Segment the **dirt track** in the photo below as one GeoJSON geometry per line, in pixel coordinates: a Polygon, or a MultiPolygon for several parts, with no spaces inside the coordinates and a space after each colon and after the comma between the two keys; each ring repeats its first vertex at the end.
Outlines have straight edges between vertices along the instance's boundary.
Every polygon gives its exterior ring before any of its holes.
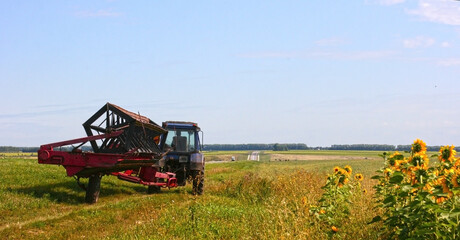
{"type": "Polygon", "coordinates": [[[362,159],[378,159],[378,157],[374,158],[365,157],[359,156],[353,156],[333,155],[306,155],[286,154],[272,154],[270,158],[270,161],[274,161],[301,160],[306,160],[304,161],[313,160],[348,160],[355,159],[353,160],[362,159]]]}

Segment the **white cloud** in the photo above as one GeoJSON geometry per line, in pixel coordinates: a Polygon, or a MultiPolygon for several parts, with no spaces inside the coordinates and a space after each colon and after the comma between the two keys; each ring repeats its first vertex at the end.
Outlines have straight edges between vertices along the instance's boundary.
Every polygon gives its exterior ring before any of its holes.
{"type": "Polygon", "coordinates": [[[451,47],[451,44],[448,42],[445,41],[441,43],[441,46],[445,48],[451,47]]]}
{"type": "Polygon", "coordinates": [[[342,60],[359,60],[382,59],[387,58],[393,56],[397,54],[395,51],[386,51],[382,50],[384,51],[366,51],[344,52],[318,52],[312,53],[312,56],[323,57],[342,60]]]}
{"type": "Polygon", "coordinates": [[[100,9],[102,10],[94,11],[79,11],[74,14],[78,17],[118,17],[123,15],[124,14],[120,12],[116,12],[110,9],[100,9]]]}
{"type": "Polygon", "coordinates": [[[453,25],[460,25],[460,1],[446,0],[419,0],[418,9],[406,11],[410,14],[418,16],[427,21],[435,22],[444,24],[453,25]]]}
{"type": "Polygon", "coordinates": [[[403,40],[403,43],[404,47],[409,48],[429,47],[431,47],[436,41],[432,38],[422,36],[418,36],[416,37],[411,39],[407,39],[403,40]]]}
{"type": "Polygon", "coordinates": [[[460,66],[460,58],[450,58],[448,59],[443,59],[438,61],[438,64],[442,66],[450,67],[455,66],[460,66]]]}

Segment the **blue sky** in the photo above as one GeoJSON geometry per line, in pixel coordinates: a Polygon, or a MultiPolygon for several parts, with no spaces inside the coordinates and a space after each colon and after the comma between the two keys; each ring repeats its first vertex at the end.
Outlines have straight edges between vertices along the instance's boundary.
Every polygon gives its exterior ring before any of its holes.
{"type": "Polygon", "coordinates": [[[459,112],[460,94],[460,2],[450,0],[273,1],[100,1],[0,1],[0,145],[33,146],[86,136],[81,125],[107,101],[146,116],[159,123],[168,120],[197,121],[205,133],[205,143],[305,143],[310,146],[328,146],[332,144],[374,143],[379,144],[409,144],[417,138],[422,138],[430,145],[460,144],[459,112]]]}

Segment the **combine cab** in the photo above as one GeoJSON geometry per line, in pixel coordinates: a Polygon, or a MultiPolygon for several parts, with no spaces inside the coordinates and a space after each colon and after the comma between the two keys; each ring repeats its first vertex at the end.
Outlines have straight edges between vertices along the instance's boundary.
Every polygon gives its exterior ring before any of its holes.
{"type": "Polygon", "coordinates": [[[186,184],[186,180],[191,180],[193,183],[193,193],[200,195],[203,193],[204,177],[204,165],[205,163],[203,154],[201,152],[201,144],[199,138],[200,129],[196,123],[190,122],[166,121],[168,122],[163,122],[162,127],[168,131],[166,137],[162,139],[162,144],[167,154],[161,163],[161,165],[166,172],[172,172],[176,174],[177,182],[180,187],[186,184]]]}
{"type": "MultiPolygon", "coordinates": [[[[185,150],[169,141],[170,137],[174,138],[173,134],[168,134],[169,130],[163,128],[148,118],[126,110],[113,104],[107,103],[97,112],[83,124],[87,137],[42,145],[38,152],[38,163],[43,164],[52,164],[61,165],[66,169],[67,175],[75,177],[79,185],[86,190],[85,201],[89,203],[97,202],[100,190],[100,183],[103,175],[114,175],[123,180],[148,186],[148,193],[158,192],[161,187],[171,188],[185,184],[184,171],[176,167],[183,165],[184,156],[189,163],[185,172],[189,176],[192,172],[194,178],[202,180],[202,170],[197,173],[187,169],[196,169],[195,164],[197,156],[203,161],[201,153],[197,150],[199,146],[198,138],[196,134],[188,141],[185,150]],[[84,152],[80,148],[87,143],[91,144],[92,151],[84,152]],[[86,187],[79,182],[80,178],[90,178],[86,187]],[[179,161],[178,165],[174,164],[176,156],[179,161]],[[179,179],[175,176],[180,173],[179,179]],[[61,151],[63,146],[66,151],[61,151]],[[172,144],[166,147],[166,143],[172,144]]],[[[182,138],[177,138],[175,144],[183,144],[182,138]]],[[[202,182],[199,193],[202,192],[202,182]]]]}

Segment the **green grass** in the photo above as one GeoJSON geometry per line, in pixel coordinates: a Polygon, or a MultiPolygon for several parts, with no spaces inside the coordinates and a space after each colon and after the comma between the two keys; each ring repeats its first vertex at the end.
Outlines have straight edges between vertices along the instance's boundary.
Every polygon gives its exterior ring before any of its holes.
{"type": "Polygon", "coordinates": [[[0,159],[5,158],[28,158],[37,157],[37,152],[30,152],[32,153],[26,152],[28,153],[20,152],[0,152],[0,159]]]}
{"type": "Polygon", "coordinates": [[[353,203],[352,215],[345,225],[340,235],[346,239],[376,239],[378,226],[364,224],[373,218],[372,187],[373,182],[369,178],[384,163],[380,160],[325,160],[268,162],[269,154],[261,153],[261,161],[241,161],[206,164],[205,195],[197,197],[192,196],[190,185],[169,190],[165,189],[159,194],[146,195],[146,187],[121,181],[111,176],[105,176],[102,180],[100,198],[97,204],[91,205],[84,204],[84,191],[79,188],[73,178],[66,177],[64,168],[52,165],[39,165],[35,159],[11,158],[0,160],[0,235],[6,239],[145,239],[322,239],[328,236],[301,203],[302,197],[306,197],[309,204],[315,204],[322,192],[321,187],[325,182],[325,174],[330,172],[334,166],[352,165],[354,173],[361,172],[366,176],[363,186],[370,193],[351,199],[353,203]]]}

